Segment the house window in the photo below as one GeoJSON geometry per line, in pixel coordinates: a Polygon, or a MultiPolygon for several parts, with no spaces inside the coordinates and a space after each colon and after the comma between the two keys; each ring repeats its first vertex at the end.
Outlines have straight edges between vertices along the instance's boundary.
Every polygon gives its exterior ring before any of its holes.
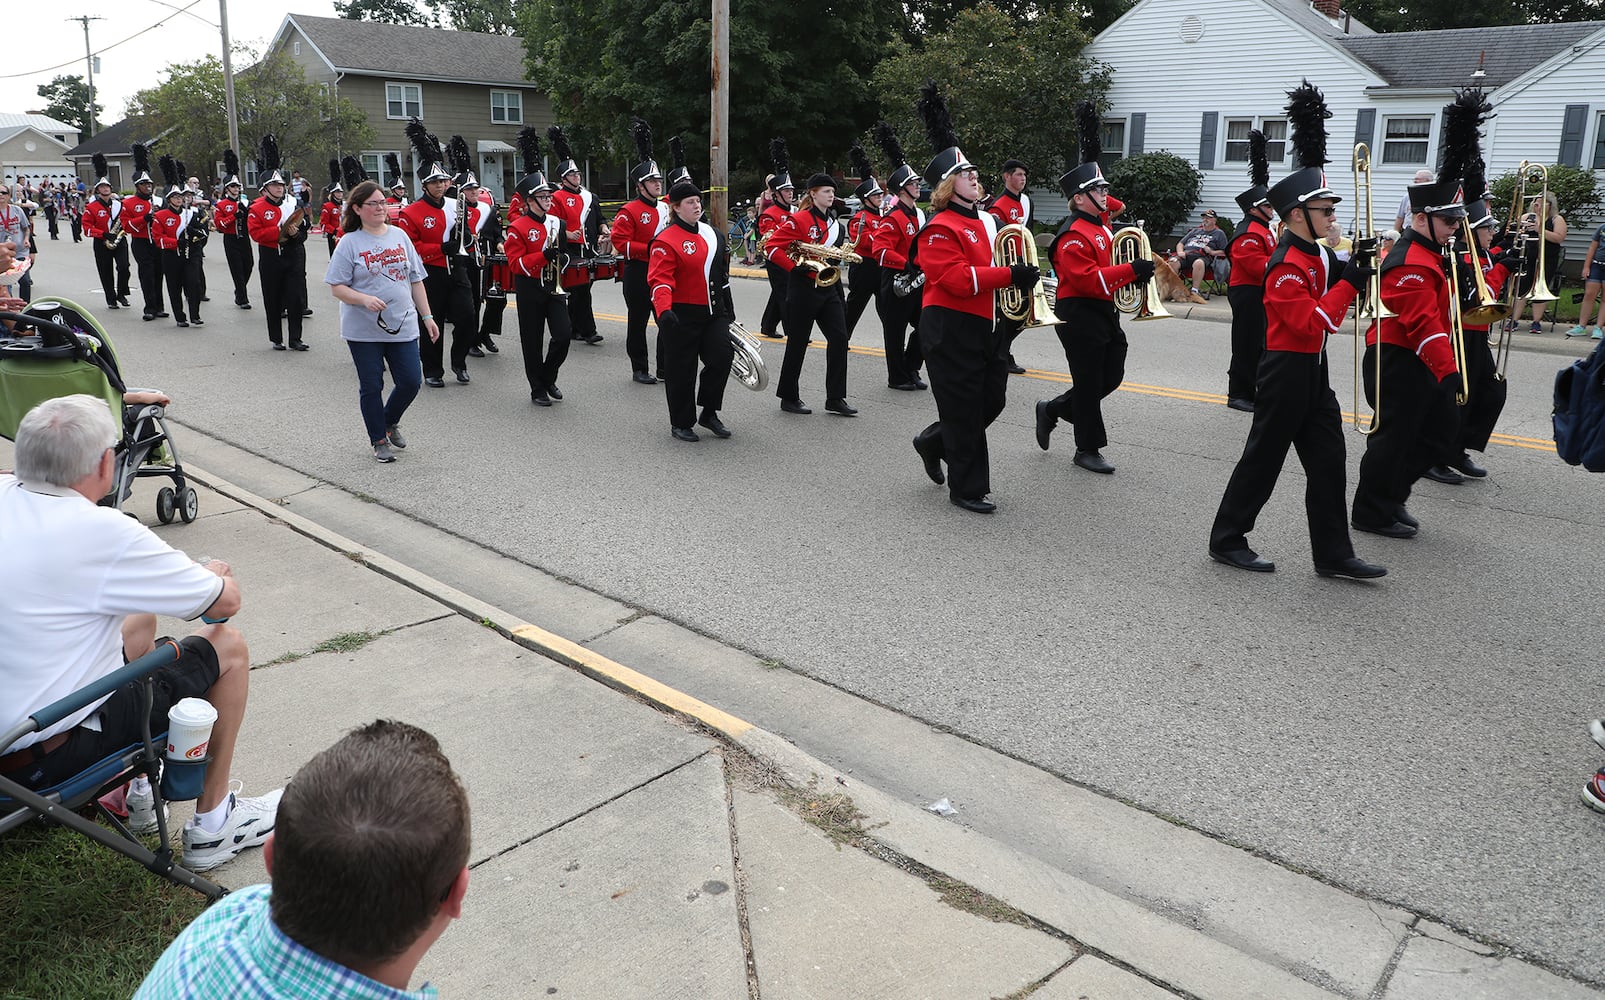
{"type": "Polygon", "coordinates": [[[494,91],[490,92],[491,104],[491,122],[501,124],[522,124],[522,94],[518,91],[494,91]]]}
{"type": "Polygon", "coordinates": [[[422,117],[421,86],[414,84],[386,83],[387,119],[404,119],[412,117],[422,117]]]}
{"type": "Polygon", "coordinates": [[[254,158],[243,158],[244,175],[242,179],[246,188],[254,189],[259,188],[257,167],[254,158]]]}
{"type": "Polygon", "coordinates": [[[292,53],[294,56],[299,57],[301,53],[301,44],[299,40],[295,40],[292,44],[292,53]]]}
{"type": "Polygon", "coordinates": [[[360,161],[363,169],[369,177],[382,185],[386,184],[389,180],[385,175],[383,164],[383,154],[378,152],[365,152],[360,155],[360,161]]]}
{"type": "MultiPolygon", "coordinates": [[[[1225,142],[1223,161],[1245,163],[1249,161],[1249,133],[1256,127],[1256,118],[1226,119],[1225,142]]],[[[1269,163],[1280,163],[1284,161],[1286,154],[1287,123],[1285,119],[1258,119],[1257,124],[1266,137],[1266,156],[1269,163]]]]}
{"type": "Polygon", "coordinates": [[[1605,113],[1601,113],[1598,118],[1596,128],[1596,141],[1592,164],[1592,168],[1596,170],[1605,170],[1605,113]]]}
{"type": "Polygon", "coordinates": [[[1382,164],[1426,164],[1432,120],[1430,117],[1385,117],[1384,122],[1384,132],[1382,156],[1382,164]]]}
{"type": "Polygon", "coordinates": [[[331,97],[330,85],[326,82],[320,82],[318,85],[320,98],[319,105],[320,121],[329,121],[331,117],[330,111],[331,97]]]}
{"type": "Polygon", "coordinates": [[[1102,146],[1100,161],[1106,166],[1122,158],[1126,150],[1126,121],[1121,119],[1103,121],[1100,139],[1102,146]]]}

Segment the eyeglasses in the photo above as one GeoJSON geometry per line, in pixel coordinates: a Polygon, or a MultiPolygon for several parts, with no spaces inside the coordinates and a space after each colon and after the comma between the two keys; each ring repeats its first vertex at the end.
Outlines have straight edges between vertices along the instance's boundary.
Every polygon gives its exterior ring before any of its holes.
{"type": "Polygon", "coordinates": [[[382,198],[374,200],[370,200],[359,204],[359,208],[367,208],[379,206],[383,206],[386,204],[386,200],[382,198]]]}
{"type": "Polygon", "coordinates": [[[1322,207],[1316,207],[1310,210],[1327,217],[1334,217],[1337,213],[1336,207],[1331,206],[1326,206],[1322,207]]]}
{"type": "Polygon", "coordinates": [[[391,335],[398,335],[401,331],[397,328],[392,328],[387,325],[383,317],[383,310],[376,315],[376,321],[379,328],[385,333],[391,335]]]}

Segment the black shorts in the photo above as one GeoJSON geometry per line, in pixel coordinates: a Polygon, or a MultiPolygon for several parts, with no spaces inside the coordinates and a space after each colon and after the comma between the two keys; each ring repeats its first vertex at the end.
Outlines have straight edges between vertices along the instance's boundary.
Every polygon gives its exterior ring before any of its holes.
{"type": "MultiPolygon", "coordinates": [[[[143,739],[140,715],[142,704],[142,682],[131,682],[116,690],[95,712],[101,717],[101,731],[95,731],[79,726],[70,731],[66,742],[28,767],[9,776],[26,787],[39,789],[64,781],[100,760],[143,739]]],[[[216,684],[220,671],[216,652],[207,639],[192,635],[179,640],[180,657],[153,674],[152,703],[150,725],[153,736],[167,731],[169,709],[185,697],[201,697],[216,684]]]]}

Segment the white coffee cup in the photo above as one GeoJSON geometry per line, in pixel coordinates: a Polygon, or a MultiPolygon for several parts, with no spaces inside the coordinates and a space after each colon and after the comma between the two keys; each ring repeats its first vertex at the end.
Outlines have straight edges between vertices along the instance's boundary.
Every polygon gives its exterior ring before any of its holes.
{"type": "Polygon", "coordinates": [[[170,708],[166,758],[177,761],[198,761],[206,756],[213,726],[217,718],[217,711],[209,702],[198,698],[184,698],[170,708]]]}

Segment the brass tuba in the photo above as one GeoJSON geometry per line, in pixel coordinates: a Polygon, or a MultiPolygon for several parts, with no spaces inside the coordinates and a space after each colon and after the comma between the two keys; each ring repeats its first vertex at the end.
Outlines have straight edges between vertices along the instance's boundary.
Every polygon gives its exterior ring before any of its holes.
{"type": "Polygon", "coordinates": [[[768,373],[762,357],[758,339],[739,323],[732,320],[729,329],[729,335],[734,348],[730,376],[752,391],[762,391],[768,385],[768,373]]]}
{"type": "MultiPolygon", "coordinates": [[[[1171,314],[1164,308],[1157,280],[1140,283],[1132,282],[1116,290],[1113,299],[1117,310],[1131,316],[1134,321],[1171,318],[1171,314]]],[[[1113,234],[1112,264],[1130,263],[1138,259],[1155,261],[1150,242],[1139,221],[1136,225],[1122,228],[1113,234]]]]}
{"type": "MultiPolygon", "coordinates": [[[[998,291],[998,306],[1003,315],[1010,320],[1023,323],[1023,329],[1054,325],[1060,322],[1054,312],[1053,303],[1046,294],[1040,275],[1037,284],[1028,292],[1010,285],[998,291]]],[[[1039,257],[1034,238],[1024,225],[1016,223],[1000,227],[994,240],[994,266],[1011,267],[1018,263],[1040,268],[1039,257]]]]}

